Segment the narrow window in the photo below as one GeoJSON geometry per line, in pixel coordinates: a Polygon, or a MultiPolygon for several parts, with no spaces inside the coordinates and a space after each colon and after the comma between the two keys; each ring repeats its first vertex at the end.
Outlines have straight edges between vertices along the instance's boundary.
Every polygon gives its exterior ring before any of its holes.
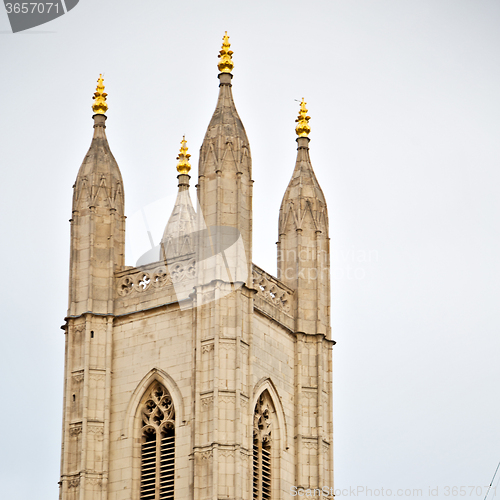
{"type": "Polygon", "coordinates": [[[141,471],[140,500],[174,500],[175,447],[175,412],[170,394],[161,384],[155,383],[149,391],[142,409],[141,454],[141,471]]]}
{"type": "Polygon", "coordinates": [[[254,413],[253,446],[253,500],[271,500],[271,483],[272,479],[271,456],[271,450],[272,424],[271,420],[272,406],[269,395],[266,390],[260,397],[256,405],[254,413]]]}

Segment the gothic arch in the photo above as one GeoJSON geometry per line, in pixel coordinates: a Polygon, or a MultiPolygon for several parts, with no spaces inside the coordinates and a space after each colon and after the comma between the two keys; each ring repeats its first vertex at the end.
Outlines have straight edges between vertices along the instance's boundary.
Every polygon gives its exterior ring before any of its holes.
{"type": "Polygon", "coordinates": [[[158,368],[153,368],[139,383],[130,398],[122,428],[122,439],[134,436],[135,423],[138,416],[139,405],[149,387],[156,381],[163,385],[169,392],[175,408],[176,414],[175,426],[177,427],[184,424],[185,420],[185,414],[183,400],[180,390],[170,375],[158,368]]]}
{"type": "Polygon", "coordinates": [[[259,398],[264,391],[268,392],[274,406],[278,423],[278,427],[280,446],[281,448],[286,450],[289,448],[288,441],[288,432],[285,415],[281,399],[275,386],[271,379],[267,377],[263,377],[255,386],[251,403],[252,412],[255,407],[259,398]]]}

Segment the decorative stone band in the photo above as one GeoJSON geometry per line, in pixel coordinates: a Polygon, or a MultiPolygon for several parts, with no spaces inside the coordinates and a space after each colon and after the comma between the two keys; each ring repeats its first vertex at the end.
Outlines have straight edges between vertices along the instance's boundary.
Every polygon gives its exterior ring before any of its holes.
{"type": "Polygon", "coordinates": [[[136,268],[130,269],[130,274],[118,278],[117,283],[117,293],[121,296],[126,296],[135,292],[141,293],[156,288],[168,286],[172,286],[177,283],[195,278],[196,276],[196,263],[194,258],[187,261],[176,262],[175,264],[161,265],[148,271],[138,271],[136,268]]]}
{"type": "MultiPolygon", "coordinates": [[[[127,296],[133,293],[143,293],[158,288],[172,286],[178,283],[191,280],[197,277],[196,262],[193,257],[188,260],[179,261],[172,264],[152,266],[141,270],[134,268],[129,269],[127,274],[119,273],[116,283],[116,288],[118,296],[127,296]]],[[[267,273],[254,264],[252,268],[253,284],[254,288],[257,292],[257,296],[280,311],[292,316],[293,298],[293,290],[282,283],[276,278],[267,273]]]]}
{"type": "Polygon", "coordinates": [[[269,303],[273,305],[283,312],[290,314],[292,309],[293,290],[290,289],[283,284],[277,279],[267,273],[254,264],[252,270],[253,284],[258,296],[262,298],[269,303]]]}

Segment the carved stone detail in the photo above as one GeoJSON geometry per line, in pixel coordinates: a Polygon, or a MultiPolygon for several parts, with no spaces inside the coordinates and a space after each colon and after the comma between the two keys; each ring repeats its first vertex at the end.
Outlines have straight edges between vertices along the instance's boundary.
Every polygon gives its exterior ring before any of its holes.
{"type": "Polygon", "coordinates": [[[317,398],[317,393],[308,391],[303,391],[302,394],[306,399],[313,399],[317,398]]]}
{"type": "Polygon", "coordinates": [[[127,295],[133,291],[134,283],[134,279],[130,276],[126,276],[122,278],[121,279],[118,284],[118,294],[122,296],[126,296],[127,295]]]}
{"type": "Polygon", "coordinates": [[[73,332],[76,336],[76,334],[80,334],[84,332],[85,328],[85,324],[78,324],[80,325],[75,325],[73,329],[73,332]]]}
{"type": "Polygon", "coordinates": [[[265,443],[271,441],[272,423],[271,415],[273,412],[272,404],[268,395],[265,391],[259,398],[255,407],[253,430],[254,438],[257,438],[260,442],[265,443]]]}
{"type": "Polygon", "coordinates": [[[202,353],[207,353],[213,350],[214,348],[214,344],[212,343],[208,343],[210,344],[206,344],[202,345],[202,353]]]}
{"type": "Polygon", "coordinates": [[[71,437],[78,437],[78,435],[82,433],[82,426],[80,425],[69,428],[69,432],[71,437]]]}
{"type": "Polygon", "coordinates": [[[211,406],[213,402],[213,398],[214,397],[211,396],[201,399],[202,411],[207,411],[209,407],[210,406],[211,406]]]}
{"type": "Polygon", "coordinates": [[[303,443],[304,448],[309,449],[318,449],[318,445],[317,441],[310,441],[304,440],[303,443]]]}
{"type": "Polygon", "coordinates": [[[152,274],[152,282],[154,287],[158,288],[172,284],[172,281],[170,275],[167,270],[165,266],[161,266],[156,268],[152,274]]]}
{"type": "Polygon", "coordinates": [[[131,274],[119,278],[117,284],[117,293],[121,296],[126,296],[134,292],[142,293],[154,288],[159,288],[195,278],[197,273],[196,270],[196,263],[195,259],[189,259],[191,260],[160,266],[148,272],[142,271],[138,272],[134,269],[131,270],[131,274]]]}
{"type": "Polygon", "coordinates": [[[288,313],[291,309],[292,299],[292,294],[276,279],[266,273],[255,266],[253,266],[253,270],[252,272],[254,289],[257,291],[257,295],[284,312],[288,313]]]}
{"type": "Polygon", "coordinates": [[[159,430],[165,428],[173,428],[175,424],[175,412],[173,403],[169,392],[159,383],[155,383],[149,392],[147,399],[142,408],[142,426],[143,434],[155,433],[159,430]]]}
{"type": "Polygon", "coordinates": [[[80,482],[80,478],[79,477],[75,477],[73,478],[68,480],[68,488],[75,488],[79,486],[80,482]]]}
{"type": "Polygon", "coordinates": [[[88,433],[91,434],[95,435],[96,440],[101,441],[103,440],[104,430],[105,429],[101,426],[89,426],[88,429],[88,433]]]}

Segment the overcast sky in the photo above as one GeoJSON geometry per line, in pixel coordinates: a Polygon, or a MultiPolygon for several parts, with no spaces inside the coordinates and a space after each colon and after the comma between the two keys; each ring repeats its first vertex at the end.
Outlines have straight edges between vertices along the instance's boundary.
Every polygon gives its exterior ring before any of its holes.
{"type": "MultiPolygon", "coordinates": [[[[294,128],[300,98],[305,97],[311,118],[311,162],[328,201],[332,258],[332,331],[337,344],[334,350],[335,488],[422,489],[422,497],[429,497],[429,488],[439,487],[437,498],[446,499],[445,486],[480,486],[468,498],[483,498],[500,456],[500,221],[500,0],[443,0],[213,1],[128,0],[112,1],[82,0],[69,14],[26,32],[11,35],[6,13],[0,5],[1,242],[4,281],[1,287],[0,384],[0,498],[11,500],[55,500],[58,492],[64,350],[63,319],[66,315],[72,186],[92,137],[91,100],[99,73],[104,73],[109,106],[106,134],[125,183],[126,213],[136,242],[143,238],[137,216],[144,209],[158,238],[170,214],[177,187],[175,165],[180,141],[186,133],[195,182],[199,149],[218,94],[217,55],[225,29],[234,49],[233,94],[251,145],[254,183],[254,262],[275,275],[277,228],[280,202],[294,167],[296,148],[294,128]]],[[[128,246],[127,265],[134,265],[141,243],[128,246]]]]}

